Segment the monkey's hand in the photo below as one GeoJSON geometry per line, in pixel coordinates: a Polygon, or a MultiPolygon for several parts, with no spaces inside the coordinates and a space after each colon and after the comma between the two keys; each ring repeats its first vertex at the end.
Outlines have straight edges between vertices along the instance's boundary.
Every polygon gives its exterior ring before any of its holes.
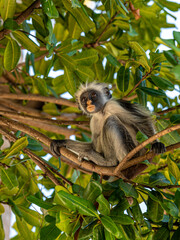
{"type": "Polygon", "coordinates": [[[164,153],[166,150],[166,148],[164,144],[160,142],[156,142],[152,144],[152,146],[151,150],[155,153],[164,153]]]}
{"type": "Polygon", "coordinates": [[[61,157],[60,148],[62,147],[66,147],[65,140],[52,140],[50,145],[50,149],[52,153],[59,157],[60,155],[61,157]]]}

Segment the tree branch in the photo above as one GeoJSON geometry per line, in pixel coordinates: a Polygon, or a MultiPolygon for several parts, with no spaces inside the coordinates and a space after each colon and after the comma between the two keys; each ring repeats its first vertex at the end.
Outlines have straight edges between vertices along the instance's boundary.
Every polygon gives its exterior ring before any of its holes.
{"type": "Polygon", "coordinates": [[[154,68],[152,67],[149,72],[146,73],[142,78],[133,88],[125,97],[124,95],[124,98],[121,99],[127,98],[132,92],[134,92],[135,89],[139,86],[142,81],[143,81],[150,75],[154,68]]]}
{"type": "MultiPolygon", "coordinates": [[[[15,20],[18,25],[22,23],[24,20],[30,16],[34,9],[39,7],[40,5],[40,0],[37,0],[34,2],[25,10],[15,19],[17,20],[15,20]]],[[[10,33],[12,31],[7,29],[2,29],[0,32],[0,40],[4,38],[4,36],[10,33]]]]}
{"type": "Polygon", "coordinates": [[[158,138],[160,138],[162,136],[166,135],[166,134],[178,129],[180,129],[180,124],[177,124],[177,125],[167,128],[149,138],[139,145],[126,155],[126,156],[119,164],[116,168],[115,170],[115,174],[118,175],[118,174],[122,169],[123,165],[130,159],[139,151],[143,148],[148,144],[152,142],[158,138]]]}
{"type": "MultiPolygon", "coordinates": [[[[65,157],[61,157],[61,160],[74,168],[76,168],[83,172],[87,173],[91,173],[95,172],[102,176],[106,175],[109,176],[117,176],[115,177],[126,179],[120,172],[120,174],[115,172],[116,167],[104,167],[96,165],[91,162],[86,161],[80,162],[77,155],[69,150],[65,148],[61,148],[60,152],[65,157]]],[[[50,147],[51,139],[48,138],[48,137],[41,133],[29,127],[19,123],[12,120],[0,118],[0,123],[6,126],[11,129],[16,129],[28,134],[49,147],[50,147]]],[[[122,167],[121,171],[122,171],[143,161],[147,159],[150,159],[156,155],[158,155],[152,152],[137,158],[131,159],[131,161],[125,162],[125,163],[122,167]]],[[[180,147],[180,143],[179,143],[172,145],[167,147],[167,148],[166,152],[171,151],[175,149],[180,147]]]]}
{"type": "Polygon", "coordinates": [[[31,94],[21,94],[5,93],[1,93],[0,95],[0,99],[8,99],[25,100],[33,101],[48,102],[53,103],[59,105],[63,105],[73,107],[77,107],[77,104],[68,100],[63,98],[47,97],[39,95],[31,94]]]}
{"type": "Polygon", "coordinates": [[[180,108],[180,105],[176,105],[178,106],[175,106],[171,108],[169,108],[165,110],[157,112],[156,115],[162,115],[169,112],[176,110],[179,108],[180,108]]]}
{"type": "Polygon", "coordinates": [[[44,123],[56,125],[77,125],[75,126],[89,125],[89,121],[76,121],[60,120],[54,120],[52,119],[33,116],[27,115],[16,113],[9,111],[4,111],[0,109],[0,114],[4,116],[10,117],[16,119],[21,119],[31,121],[38,121],[42,123],[44,123]]]}

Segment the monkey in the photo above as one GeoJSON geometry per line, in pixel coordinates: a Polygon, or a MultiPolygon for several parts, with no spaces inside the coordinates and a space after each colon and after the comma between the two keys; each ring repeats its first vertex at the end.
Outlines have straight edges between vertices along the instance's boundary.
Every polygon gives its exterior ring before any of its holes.
{"type": "MultiPolygon", "coordinates": [[[[145,109],[141,106],[135,103],[131,103],[127,101],[118,99],[113,99],[110,91],[106,84],[104,83],[91,82],[80,86],[80,87],[76,94],[76,98],[79,108],[86,114],[90,116],[90,127],[92,135],[92,140],[90,143],[70,140],[52,140],[50,149],[55,155],[60,156],[60,148],[64,147],[74,152],[78,153],[78,159],[81,161],[87,159],[100,166],[117,166],[130,151],[135,148],[138,144],[136,137],[138,130],[144,134],[149,138],[155,134],[154,124],[149,111],[145,109]]],[[[152,143],[151,149],[156,153],[161,153],[165,152],[165,145],[157,140],[152,143]]],[[[142,149],[133,157],[137,157],[144,154],[146,150],[142,149]]]]}

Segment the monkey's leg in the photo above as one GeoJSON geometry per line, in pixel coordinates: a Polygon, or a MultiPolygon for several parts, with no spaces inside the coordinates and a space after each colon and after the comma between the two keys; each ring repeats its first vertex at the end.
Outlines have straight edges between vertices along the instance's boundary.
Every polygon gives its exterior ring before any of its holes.
{"type": "Polygon", "coordinates": [[[52,140],[50,148],[51,148],[51,150],[55,155],[60,156],[60,149],[61,147],[65,147],[70,150],[77,153],[79,155],[79,159],[80,161],[84,159],[85,158],[91,161],[100,166],[114,166],[114,163],[111,162],[105,159],[100,153],[96,152],[93,148],[92,143],[88,143],[75,141],[71,140],[52,140]]]}

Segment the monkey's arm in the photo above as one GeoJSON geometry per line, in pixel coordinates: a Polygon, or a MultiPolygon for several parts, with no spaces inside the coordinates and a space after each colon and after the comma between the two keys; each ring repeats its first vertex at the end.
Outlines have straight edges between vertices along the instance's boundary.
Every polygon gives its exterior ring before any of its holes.
{"type": "Polygon", "coordinates": [[[112,166],[112,163],[106,160],[100,153],[96,152],[93,148],[93,144],[92,143],[80,142],[71,140],[67,139],[69,140],[52,140],[50,148],[51,150],[55,155],[60,156],[60,149],[61,147],[65,147],[70,150],[77,153],[79,157],[78,157],[81,162],[84,158],[85,158],[91,161],[100,166],[112,166]]]}

